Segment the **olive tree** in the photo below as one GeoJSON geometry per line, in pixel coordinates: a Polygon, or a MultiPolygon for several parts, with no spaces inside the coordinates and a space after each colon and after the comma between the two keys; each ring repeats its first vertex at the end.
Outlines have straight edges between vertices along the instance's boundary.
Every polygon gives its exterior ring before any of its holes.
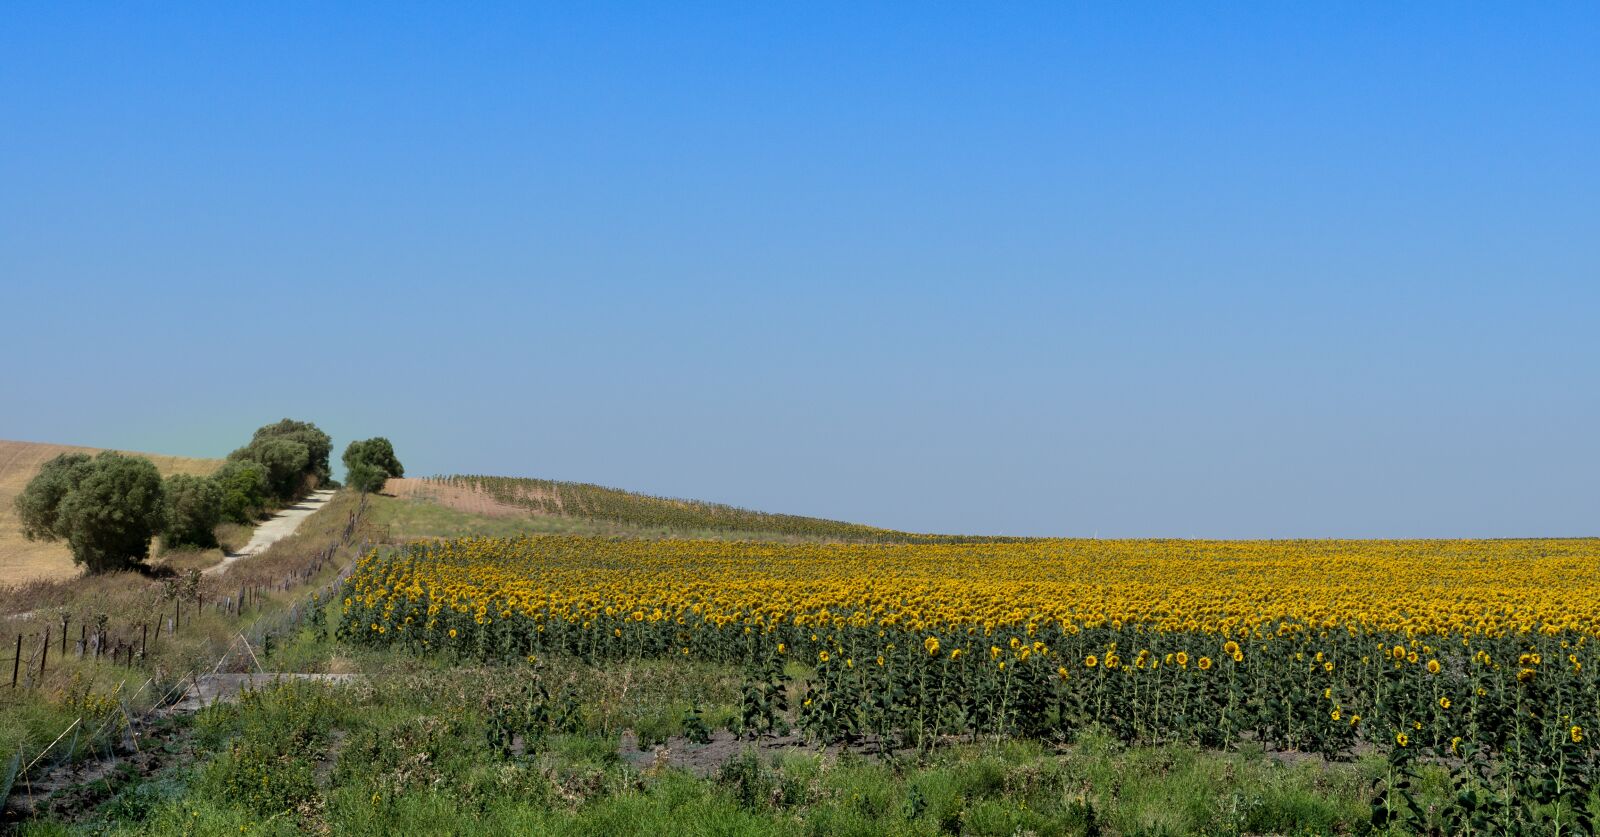
{"type": "Polygon", "coordinates": [[[382,436],[369,439],[350,442],[341,459],[348,470],[346,483],[359,491],[372,492],[379,491],[390,477],[404,477],[404,468],[397,458],[391,442],[382,436]]]}
{"type": "Polygon", "coordinates": [[[249,461],[258,463],[265,468],[270,494],[280,501],[294,500],[304,492],[328,481],[331,475],[329,460],[332,448],[331,438],[312,423],[285,419],[265,426],[255,431],[249,444],[231,453],[228,458],[234,461],[249,461]]]}
{"type": "Polygon", "coordinates": [[[222,496],[220,513],[223,519],[240,524],[250,524],[262,514],[271,495],[266,468],[258,462],[246,459],[230,459],[219,468],[212,478],[218,486],[222,496]]]}
{"type": "Polygon", "coordinates": [[[166,525],[162,532],[163,546],[167,548],[190,546],[209,549],[218,545],[214,530],[221,519],[224,490],[211,478],[180,474],[168,477],[165,484],[166,506],[166,525]]]}
{"type": "Polygon", "coordinates": [[[165,490],[159,472],[148,459],[106,451],[93,459],[81,454],[64,454],[49,461],[14,501],[26,537],[31,540],[67,541],[75,561],[94,573],[134,568],[148,558],[151,539],[166,522],[165,490]]]}

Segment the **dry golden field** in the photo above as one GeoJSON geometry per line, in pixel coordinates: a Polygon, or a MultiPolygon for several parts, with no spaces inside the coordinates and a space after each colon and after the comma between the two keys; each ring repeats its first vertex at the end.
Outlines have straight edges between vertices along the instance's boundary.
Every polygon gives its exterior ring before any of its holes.
{"type": "MultiPolygon", "coordinates": [[[[73,564],[67,545],[60,543],[28,542],[21,534],[13,504],[14,499],[34,476],[42,464],[59,454],[73,452],[98,453],[99,449],[77,446],[0,440],[0,587],[35,580],[51,580],[71,577],[80,570],[73,564]]],[[[177,473],[208,474],[221,465],[222,460],[189,458],[154,454],[138,454],[150,458],[164,476],[177,473]]]]}

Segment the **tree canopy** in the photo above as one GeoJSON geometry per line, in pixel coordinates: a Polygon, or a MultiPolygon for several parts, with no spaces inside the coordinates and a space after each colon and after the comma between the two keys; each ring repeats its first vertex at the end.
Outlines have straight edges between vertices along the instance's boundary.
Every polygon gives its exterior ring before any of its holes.
{"type": "Polygon", "coordinates": [[[250,524],[260,516],[271,496],[266,467],[255,461],[239,459],[226,461],[212,476],[222,493],[220,514],[222,519],[241,524],[250,524]]]}
{"type": "Polygon", "coordinates": [[[149,460],[108,451],[92,458],[82,454],[63,454],[47,462],[14,502],[26,537],[31,540],[67,540],[75,561],[94,573],[133,568],[149,557],[151,539],[167,520],[164,487],[159,472],[149,460]]]}
{"type": "Polygon", "coordinates": [[[370,439],[355,441],[348,445],[342,457],[343,464],[347,467],[347,484],[363,492],[379,491],[390,477],[404,477],[404,468],[397,458],[391,442],[385,437],[375,437],[370,439]]]}
{"type": "Polygon", "coordinates": [[[256,430],[249,444],[232,452],[228,458],[233,461],[258,463],[264,470],[270,495],[281,501],[293,500],[305,492],[327,482],[331,476],[329,460],[332,448],[332,439],[313,424],[285,418],[256,430]]]}
{"type": "Polygon", "coordinates": [[[209,549],[218,545],[214,529],[222,518],[223,490],[212,478],[179,474],[167,478],[165,485],[166,519],[162,535],[164,548],[187,546],[209,549]]]}

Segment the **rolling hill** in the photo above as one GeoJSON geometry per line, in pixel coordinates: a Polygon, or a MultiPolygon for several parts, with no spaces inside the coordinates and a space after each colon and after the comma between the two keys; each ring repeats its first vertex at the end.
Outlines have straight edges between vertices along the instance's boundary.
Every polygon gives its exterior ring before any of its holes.
{"type": "MultiPolygon", "coordinates": [[[[955,543],[1010,542],[1017,538],[910,533],[853,523],[811,517],[755,511],[719,503],[654,496],[591,484],[541,479],[470,475],[454,475],[416,479],[392,479],[384,491],[397,497],[448,508],[469,518],[518,521],[511,526],[527,530],[644,537],[693,537],[722,539],[899,543],[955,543]]],[[[483,534],[507,534],[490,526],[483,534]]],[[[461,526],[466,520],[452,520],[451,524],[461,526]]],[[[417,534],[449,534],[443,531],[417,534]]]]}

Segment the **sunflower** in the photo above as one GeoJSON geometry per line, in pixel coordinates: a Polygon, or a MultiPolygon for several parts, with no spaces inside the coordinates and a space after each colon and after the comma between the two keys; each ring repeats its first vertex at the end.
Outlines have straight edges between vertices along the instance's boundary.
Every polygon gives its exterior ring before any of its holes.
{"type": "Polygon", "coordinates": [[[1197,662],[1198,668],[1203,671],[1208,670],[1212,667],[1212,661],[1209,657],[1201,656],[1197,662]]]}

